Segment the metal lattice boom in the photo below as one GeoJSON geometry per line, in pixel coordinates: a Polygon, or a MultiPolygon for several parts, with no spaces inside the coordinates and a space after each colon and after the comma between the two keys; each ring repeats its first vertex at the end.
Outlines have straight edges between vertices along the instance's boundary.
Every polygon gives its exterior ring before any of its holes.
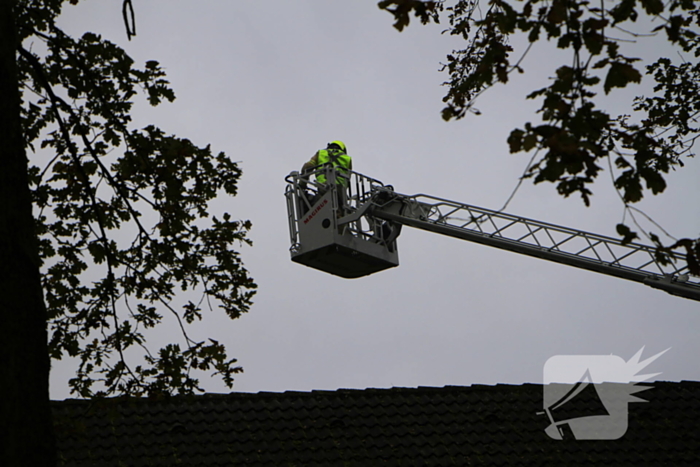
{"type": "Polygon", "coordinates": [[[413,227],[585,269],[643,283],[679,296],[700,301],[700,284],[698,278],[689,276],[684,257],[676,253],[670,254],[671,263],[664,265],[656,259],[654,247],[636,243],[623,244],[620,240],[613,238],[542,222],[422,194],[409,196],[394,193],[382,196],[386,201],[378,201],[370,214],[380,218],[413,227]]]}

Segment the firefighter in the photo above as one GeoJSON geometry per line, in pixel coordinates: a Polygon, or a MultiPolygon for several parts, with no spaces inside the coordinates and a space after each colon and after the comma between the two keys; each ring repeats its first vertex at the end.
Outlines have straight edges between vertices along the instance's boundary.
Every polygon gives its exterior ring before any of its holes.
{"type": "Polygon", "coordinates": [[[316,180],[319,185],[316,194],[306,192],[306,195],[311,205],[315,204],[326,191],[330,188],[327,184],[325,167],[318,167],[330,163],[336,170],[336,190],[339,216],[344,211],[347,193],[346,192],[349,184],[348,171],[352,169],[352,161],[351,157],[347,155],[347,149],[345,144],[341,141],[335,140],[328,144],[326,149],[318,150],[310,160],[304,164],[301,171],[302,175],[302,189],[306,191],[306,184],[304,180],[304,175],[309,176],[310,172],[316,170],[316,180]]]}
{"type": "MultiPolygon", "coordinates": [[[[347,155],[347,149],[345,144],[341,141],[336,140],[328,144],[326,149],[322,149],[316,152],[314,156],[302,166],[302,174],[306,173],[317,167],[330,162],[337,171],[336,183],[345,186],[349,185],[347,177],[341,174],[347,173],[347,170],[352,170],[352,161],[351,157],[347,155]]],[[[326,184],[326,175],[322,173],[318,173],[316,177],[317,183],[326,184]]]]}

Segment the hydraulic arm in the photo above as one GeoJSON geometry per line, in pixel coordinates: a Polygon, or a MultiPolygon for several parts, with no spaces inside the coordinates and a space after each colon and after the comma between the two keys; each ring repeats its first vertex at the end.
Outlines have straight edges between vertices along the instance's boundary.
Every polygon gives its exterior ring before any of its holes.
{"type": "MultiPolygon", "coordinates": [[[[336,202],[337,209],[326,217],[332,225],[335,245],[367,243],[387,249],[386,253],[396,254],[396,239],[402,226],[408,226],[613,276],[642,283],[675,295],[700,301],[700,284],[697,277],[689,276],[684,258],[678,253],[671,254],[669,264],[662,264],[655,255],[655,247],[636,243],[624,244],[618,239],[551,224],[422,194],[414,195],[399,194],[375,180],[357,173],[351,173],[349,185],[334,185],[317,188],[328,197],[326,204],[336,202]]],[[[286,179],[290,184],[287,191],[288,205],[290,209],[290,232],[292,236],[292,259],[304,248],[304,240],[300,238],[299,224],[306,222],[294,214],[294,202],[298,207],[301,197],[309,196],[299,184],[303,179],[296,173],[286,179]]],[[[392,259],[385,256],[390,262],[364,274],[346,275],[324,268],[318,268],[346,277],[357,277],[398,265],[398,256],[392,259]]],[[[314,212],[319,204],[308,203],[307,212],[314,212]]]]}

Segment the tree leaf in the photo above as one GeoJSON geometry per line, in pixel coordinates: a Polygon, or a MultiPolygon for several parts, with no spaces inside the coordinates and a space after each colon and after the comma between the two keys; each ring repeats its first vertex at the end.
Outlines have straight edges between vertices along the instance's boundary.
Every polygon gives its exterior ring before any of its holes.
{"type": "Polygon", "coordinates": [[[624,224],[620,223],[616,226],[617,233],[622,237],[622,244],[627,244],[638,238],[637,234],[629,229],[629,227],[624,224]]]}
{"type": "Polygon", "coordinates": [[[633,82],[637,83],[641,82],[641,75],[639,71],[630,64],[621,62],[612,62],[605,80],[604,87],[605,93],[608,94],[612,88],[617,87],[622,88],[626,87],[628,83],[633,82]]]}
{"type": "Polygon", "coordinates": [[[664,11],[664,5],[662,0],[640,0],[640,2],[644,8],[647,13],[651,15],[658,15],[664,11]]]}
{"type": "Polygon", "coordinates": [[[521,129],[512,130],[507,140],[510,148],[510,153],[514,153],[518,152],[522,150],[524,133],[521,129]]]}

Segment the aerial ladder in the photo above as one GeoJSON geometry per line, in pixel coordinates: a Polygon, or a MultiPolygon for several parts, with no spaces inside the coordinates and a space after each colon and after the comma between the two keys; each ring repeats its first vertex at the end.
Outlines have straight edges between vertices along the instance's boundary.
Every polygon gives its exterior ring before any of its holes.
{"type": "Polygon", "coordinates": [[[295,262],[345,278],[358,278],[399,265],[397,239],[403,226],[407,226],[641,283],[677,296],[700,301],[700,279],[689,274],[683,255],[673,252],[669,254],[670,264],[662,264],[656,256],[654,247],[637,243],[624,243],[617,239],[422,194],[406,195],[395,192],[392,186],[353,171],[334,168],[332,164],[326,164],[306,173],[292,172],[286,178],[287,185],[285,190],[291,246],[291,259],[295,262]],[[318,174],[324,174],[327,182],[322,184],[314,180],[318,174]]]}

